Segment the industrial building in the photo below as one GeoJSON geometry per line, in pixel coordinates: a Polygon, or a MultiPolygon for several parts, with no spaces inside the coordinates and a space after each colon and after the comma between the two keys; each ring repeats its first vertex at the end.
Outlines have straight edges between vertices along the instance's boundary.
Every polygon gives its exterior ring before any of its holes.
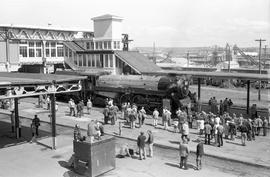
{"type": "Polygon", "coordinates": [[[81,72],[92,73],[106,72],[110,74],[123,74],[127,73],[134,74],[141,74],[159,70],[159,68],[140,53],[128,51],[128,35],[122,33],[122,17],[121,17],[108,14],[92,18],[94,25],[94,31],[82,31],[66,29],[55,28],[51,26],[45,27],[22,26],[14,25],[0,25],[0,71],[6,71],[8,72],[15,71],[35,73],[51,73],[59,69],[68,69],[81,72]]]}

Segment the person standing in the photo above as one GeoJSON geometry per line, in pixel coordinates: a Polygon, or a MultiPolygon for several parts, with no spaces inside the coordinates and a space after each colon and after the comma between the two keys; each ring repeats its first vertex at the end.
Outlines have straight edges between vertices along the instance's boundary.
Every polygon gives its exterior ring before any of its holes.
{"type": "Polygon", "coordinates": [[[182,138],[181,136],[182,140],[184,139],[188,140],[189,131],[189,127],[187,121],[185,121],[182,126],[182,138]]]}
{"type": "Polygon", "coordinates": [[[75,104],[73,99],[70,99],[69,101],[70,115],[71,116],[75,116],[75,104]]]}
{"type": "Polygon", "coordinates": [[[224,129],[221,123],[218,125],[217,126],[217,137],[218,147],[224,146],[223,145],[223,133],[224,129]]]}
{"type": "Polygon", "coordinates": [[[146,160],[146,155],[145,144],[146,138],[144,134],[144,132],[140,132],[140,134],[137,139],[137,145],[139,149],[139,160],[142,160],[142,155],[144,160],[145,158],[146,160]]]}
{"type": "Polygon", "coordinates": [[[229,102],[228,103],[228,98],[224,98],[226,99],[223,101],[224,112],[228,112],[229,102]]]}
{"type": "Polygon", "coordinates": [[[241,137],[242,145],[245,146],[246,146],[246,141],[248,129],[247,128],[245,125],[246,124],[241,124],[239,127],[239,129],[241,133],[241,137]]]}
{"type": "Polygon", "coordinates": [[[81,132],[80,128],[78,124],[76,124],[74,130],[74,141],[80,141],[82,137],[81,136],[81,132]]]}
{"type": "Polygon", "coordinates": [[[266,136],[267,134],[267,127],[268,123],[266,117],[264,117],[263,122],[263,136],[266,136]]]}
{"type": "Polygon", "coordinates": [[[34,124],[34,126],[36,129],[35,133],[37,137],[38,135],[39,137],[39,132],[40,120],[37,115],[35,115],[33,121],[32,119],[32,124],[34,124]]]}
{"type": "Polygon", "coordinates": [[[106,107],[105,107],[103,112],[104,118],[104,124],[108,124],[108,121],[109,117],[108,119],[109,115],[108,117],[109,113],[109,108],[107,104],[106,107]]]}
{"type": "Polygon", "coordinates": [[[259,115],[257,119],[256,119],[258,127],[257,128],[257,136],[259,136],[262,128],[263,126],[263,122],[261,118],[260,117],[259,115]]]}
{"type": "Polygon", "coordinates": [[[96,130],[95,126],[96,128],[95,122],[96,121],[92,120],[91,121],[87,126],[87,136],[90,137],[90,142],[93,142],[94,140],[94,135],[95,137],[97,133],[96,130]]]}
{"type": "Polygon", "coordinates": [[[187,140],[185,139],[184,138],[182,143],[180,143],[179,148],[180,164],[180,168],[184,168],[187,169],[187,159],[189,154],[189,150],[187,140]]]}
{"type": "Polygon", "coordinates": [[[37,142],[37,128],[35,124],[35,123],[32,122],[30,127],[31,129],[32,137],[30,141],[30,143],[37,142]]]}
{"type": "Polygon", "coordinates": [[[88,99],[87,104],[87,111],[90,116],[92,108],[92,103],[90,99],[88,99]]]}
{"type": "Polygon", "coordinates": [[[50,110],[50,98],[51,97],[47,96],[46,101],[47,106],[47,110],[50,110]]]}
{"type": "Polygon", "coordinates": [[[153,151],[154,137],[151,130],[149,130],[147,131],[148,135],[148,138],[147,142],[149,147],[149,157],[151,157],[152,159],[153,155],[153,151]]]}
{"type": "Polygon", "coordinates": [[[224,105],[222,100],[220,100],[219,109],[219,114],[222,115],[224,114],[224,105]]]}
{"type": "Polygon", "coordinates": [[[210,122],[206,122],[205,127],[205,144],[211,145],[210,144],[210,139],[211,135],[212,127],[209,123],[210,122]]]}
{"type": "Polygon", "coordinates": [[[153,126],[156,127],[157,127],[158,123],[158,119],[159,113],[157,109],[156,107],[153,113],[153,126]]]}
{"type": "Polygon", "coordinates": [[[201,170],[202,169],[202,165],[201,160],[204,153],[204,148],[203,143],[200,138],[198,145],[197,143],[196,158],[196,162],[197,170],[201,170]]]}

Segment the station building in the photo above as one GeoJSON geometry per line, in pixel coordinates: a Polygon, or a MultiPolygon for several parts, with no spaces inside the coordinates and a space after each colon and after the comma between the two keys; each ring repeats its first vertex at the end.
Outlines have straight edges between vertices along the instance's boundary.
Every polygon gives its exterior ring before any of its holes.
{"type": "Polygon", "coordinates": [[[142,74],[159,70],[160,68],[150,61],[140,53],[132,51],[128,51],[128,35],[122,33],[122,17],[121,17],[108,14],[92,18],[94,26],[94,31],[88,31],[53,28],[52,26],[44,27],[23,26],[11,25],[0,25],[0,71],[15,71],[35,73],[50,73],[60,69],[70,70],[88,73],[93,73],[106,72],[110,74],[142,74]]]}

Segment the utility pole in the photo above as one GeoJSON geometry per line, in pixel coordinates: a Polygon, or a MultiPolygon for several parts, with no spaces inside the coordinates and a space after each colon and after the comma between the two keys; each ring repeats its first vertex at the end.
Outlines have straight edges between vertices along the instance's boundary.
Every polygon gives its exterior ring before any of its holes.
{"type": "MultiPolygon", "coordinates": [[[[267,41],[264,39],[258,39],[254,41],[260,42],[259,43],[259,74],[261,74],[261,44],[263,41],[267,41]]],[[[259,79],[259,84],[258,97],[259,102],[261,99],[261,82],[259,79]]]]}

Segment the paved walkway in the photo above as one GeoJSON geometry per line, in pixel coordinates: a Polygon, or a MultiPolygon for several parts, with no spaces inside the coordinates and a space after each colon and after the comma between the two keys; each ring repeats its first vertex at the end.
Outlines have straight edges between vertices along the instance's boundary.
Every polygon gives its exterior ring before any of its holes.
{"type": "MultiPolygon", "coordinates": [[[[236,141],[225,140],[223,147],[219,148],[211,145],[205,146],[205,153],[208,155],[218,157],[224,159],[240,161],[244,163],[252,164],[256,165],[263,166],[270,168],[270,137],[268,136],[266,137],[260,136],[256,137],[256,141],[247,142],[247,146],[242,146],[240,138],[235,140],[236,141]]],[[[133,139],[135,140],[139,134],[140,131],[145,131],[145,132],[149,129],[153,131],[155,139],[155,144],[159,146],[164,146],[170,148],[178,148],[179,141],[181,136],[179,133],[172,133],[172,127],[170,127],[170,131],[163,130],[160,124],[157,129],[153,128],[151,119],[146,119],[146,124],[141,128],[129,129],[131,128],[123,128],[122,135],[123,137],[133,139]]],[[[59,103],[59,109],[57,115],[56,123],[66,126],[74,127],[75,124],[79,124],[82,129],[86,129],[88,123],[92,120],[96,120],[103,121],[103,114],[101,113],[102,109],[98,108],[94,108],[91,115],[85,115],[81,118],[76,118],[67,115],[69,111],[66,103],[59,103]]],[[[33,99],[20,100],[19,111],[20,116],[28,118],[33,118],[36,113],[42,121],[49,122],[48,112],[44,109],[40,108],[36,108],[36,106],[33,102],[33,99]]],[[[196,129],[190,129],[190,139],[191,137],[190,146],[192,151],[195,152],[198,137],[196,129]]],[[[118,136],[118,122],[115,126],[109,125],[105,125],[105,131],[106,133],[118,136]]],[[[5,113],[9,112],[5,110],[0,110],[0,112],[5,113]]]]}
{"type": "MultiPolygon", "coordinates": [[[[72,137],[65,135],[58,135],[58,143],[59,147],[53,151],[46,147],[35,144],[25,143],[7,148],[0,149],[0,177],[85,177],[75,173],[70,169],[67,168],[67,162],[71,156],[72,152],[72,137]]],[[[196,171],[191,168],[188,170],[181,170],[178,166],[178,158],[172,159],[154,157],[141,161],[130,158],[126,158],[122,159],[116,158],[116,169],[115,169],[100,176],[103,177],[154,177],[162,177],[170,175],[170,177],[184,176],[201,177],[214,176],[223,177],[236,177],[237,175],[230,172],[229,171],[225,172],[216,168],[205,167],[200,171],[196,171]]],[[[41,141],[45,143],[50,139],[45,139],[41,141]]]]}

